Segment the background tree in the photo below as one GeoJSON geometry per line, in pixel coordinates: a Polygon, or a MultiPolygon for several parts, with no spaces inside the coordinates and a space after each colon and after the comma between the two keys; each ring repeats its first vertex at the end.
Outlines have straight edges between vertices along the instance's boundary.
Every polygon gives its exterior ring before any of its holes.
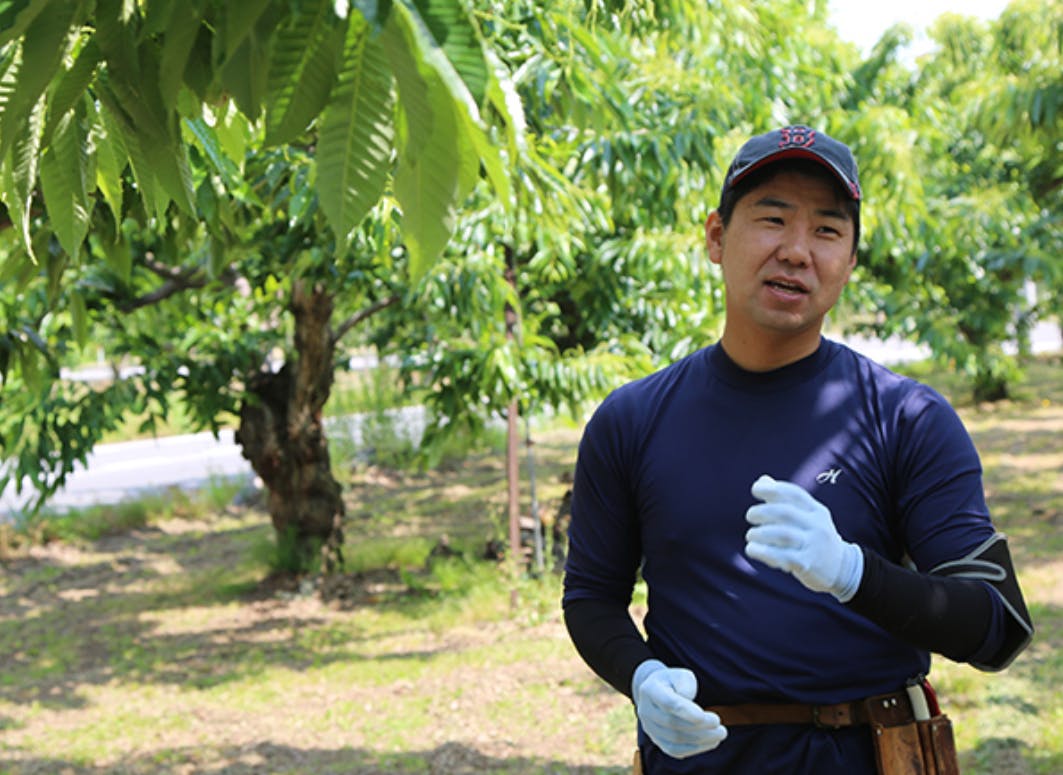
{"type": "Polygon", "coordinates": [[[1016,2],[999,20],[990,24],[958,16],[942,16],[931,32],[938,46],[913,69],[897,63],[894,55],[905,38],[891,32],[857,74],[861,79],[852,108],[862,111],[901,109],[890,145],[905,162],[887,190],[870,194],[869,201],[880,219],[872,225],[866,276],[872,281],[861,297],[862,306],[874,313],[873,328],[883,335],[898,334],[927,345],[938,360],[972,375],[975,400],[996,400],[1008,396],[1008,387],[1021,376],[1020,365],[1004,348],[1006,342],[1023,342],[1032,323],[1054,311],[1044,302],[1028,303],[1028,288],[1035,282],[1045,298],[1056,298],[1059,287],[1060,201],[1058,197],[1059,144],[1060,44],[1063,13],[1058,3],[1016,2]]]}

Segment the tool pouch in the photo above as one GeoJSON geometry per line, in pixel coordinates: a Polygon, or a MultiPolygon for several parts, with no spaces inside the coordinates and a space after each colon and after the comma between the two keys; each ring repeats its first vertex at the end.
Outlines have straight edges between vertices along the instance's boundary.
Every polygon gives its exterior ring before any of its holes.
{"type": "Polygon", "coordinates": [[[940,713],[926,720],[911,720],[910,711],[901,708],[895,704],[891,706],[883,704],[878,698],[870,698],[865,704],[875,748],[878,775],[960,775],[951,724],[948,717],[940,713]]]}
{"type": "Polygon", "coordinates": [[[925,721],[916,722],[928,775],[959,775],[959,767],[951,723],[948,717],[942,714],[925,721]]]}

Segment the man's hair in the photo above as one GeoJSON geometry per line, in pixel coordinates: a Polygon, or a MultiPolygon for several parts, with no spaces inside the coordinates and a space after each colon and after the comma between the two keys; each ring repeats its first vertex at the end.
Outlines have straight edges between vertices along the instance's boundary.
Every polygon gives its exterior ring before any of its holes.
{"type": "Polygon", "coordinates": [[[783,172],[792,171],[800,174],[818,178],[830,183],[837,191],[839,199],[843,201],[846,212],[854,224],[854,236],[852,250],[855,254],[860,236],[860,203],[849,196],[836,177],[820,163],[809,159],[783,159],[767,165],[748,174],[723,194],[718,209],[724,227],[728,226],[735,208],[740,200],[754,188],[772,179],[783,172]]]}

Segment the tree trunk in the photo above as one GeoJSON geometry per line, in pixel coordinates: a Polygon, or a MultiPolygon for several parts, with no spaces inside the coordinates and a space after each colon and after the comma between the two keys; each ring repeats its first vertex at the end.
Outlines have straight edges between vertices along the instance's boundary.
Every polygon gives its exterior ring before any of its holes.
{"type": "Polygon", "coordinates": [[[334,300],[322,286],[309,287],[299,280],[294,284],[290,306],[295,320],[295,360],[274,373],[265,371],[249,380],[248,390],[253,398],[243,402],[237,439],[243,453],[267,489],[269,510],[280,550],[291,550],[287,563],[296,572],[311,568],[316,554],[320,550],[324,572],[329,573],[342,567],[343,521],[345,510],[340,486],[332,474],[321,412],[330,394],[334,373],[333,359],[335,344],[330,326],[334,300]]]}

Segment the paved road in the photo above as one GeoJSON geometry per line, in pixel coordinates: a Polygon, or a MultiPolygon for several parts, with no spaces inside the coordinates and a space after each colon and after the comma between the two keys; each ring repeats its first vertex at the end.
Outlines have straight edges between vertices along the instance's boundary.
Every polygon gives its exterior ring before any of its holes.
{"type": "MultiPolygon", "coordinates": [[[[77,470],[68,479],[67,485],[50,500],[50,507],[60,510],[113,502],[147,492],[173,487],[193,489],[204,486],[216,478],[242,478],[251,484],[254,473],[234,442],[232,431],[223,431],[217,440],[210,433],[99,445],[88,458],[88,466],[77,470]]],[[[864,338],[851,338],[844,340],[853,348],[883,363],[895,364],[927,357],[926,349],[898,340],[883,341],[864,338]]],[[[1032,339],[1034,352],[1063,350],[1063,341],[1058,327],[1046,325],[1035,330],[1032,339]]],[[[400,422],[412,439],[418,439],[423,429],[424,413],[416,407],[400,412],[400,422]]],[[[26,503],[26,497],[19,499],[10,487],[0,497],[0,519],[10,516],[26,503]]],[[[357,417],[334,421],[331,432],[348,434],[357,444],[360,434],[360,422],[357,417]]]]}
{"type": "MultiPolygon", "coordinates": [[[[87,466],[80,466],[68,477],[66,485],[49,500],[48,507],[59,511],[121,501],[126,498],[176,487],[191,490],[208,486],[212,481],[237,479],[253,484],[254,473],[235,442],[233,430],[223,430],[216,439],[210,432],[194,434],[98,445],[87,458],[87,466]]],[[[393,412],[396,432],[416,443],[424,431],[425,414],[422,407],[411,407],[393,412]]],[[[356,416],[327,420],[329,434],[346,435],[360,446],[363,418],[356,416]]],[[[0,519],[9,518],[23,509],[29,499],[24,492],[20,498],[10,486],[0,497],[0,519]]]]}
{"type": "MultiPolygon", "coordinates": [[[[217,440],[210,432],[196,434],[98,445],[87,459],[87,467],[80,467],[66,479],[68,484],[49,501],[49,507],[61,510],[80,508],[102,503],[114,503],[126,498],[171,487],[194,489],[207,485],[213,477],[253,479],[250,465],[241,455],[230,431],[223,431],[217,440]]],[[[26,493],[20,498],[10,486],[0,498],[0,514],[16,512],[27,502],[26,493]]]]}

